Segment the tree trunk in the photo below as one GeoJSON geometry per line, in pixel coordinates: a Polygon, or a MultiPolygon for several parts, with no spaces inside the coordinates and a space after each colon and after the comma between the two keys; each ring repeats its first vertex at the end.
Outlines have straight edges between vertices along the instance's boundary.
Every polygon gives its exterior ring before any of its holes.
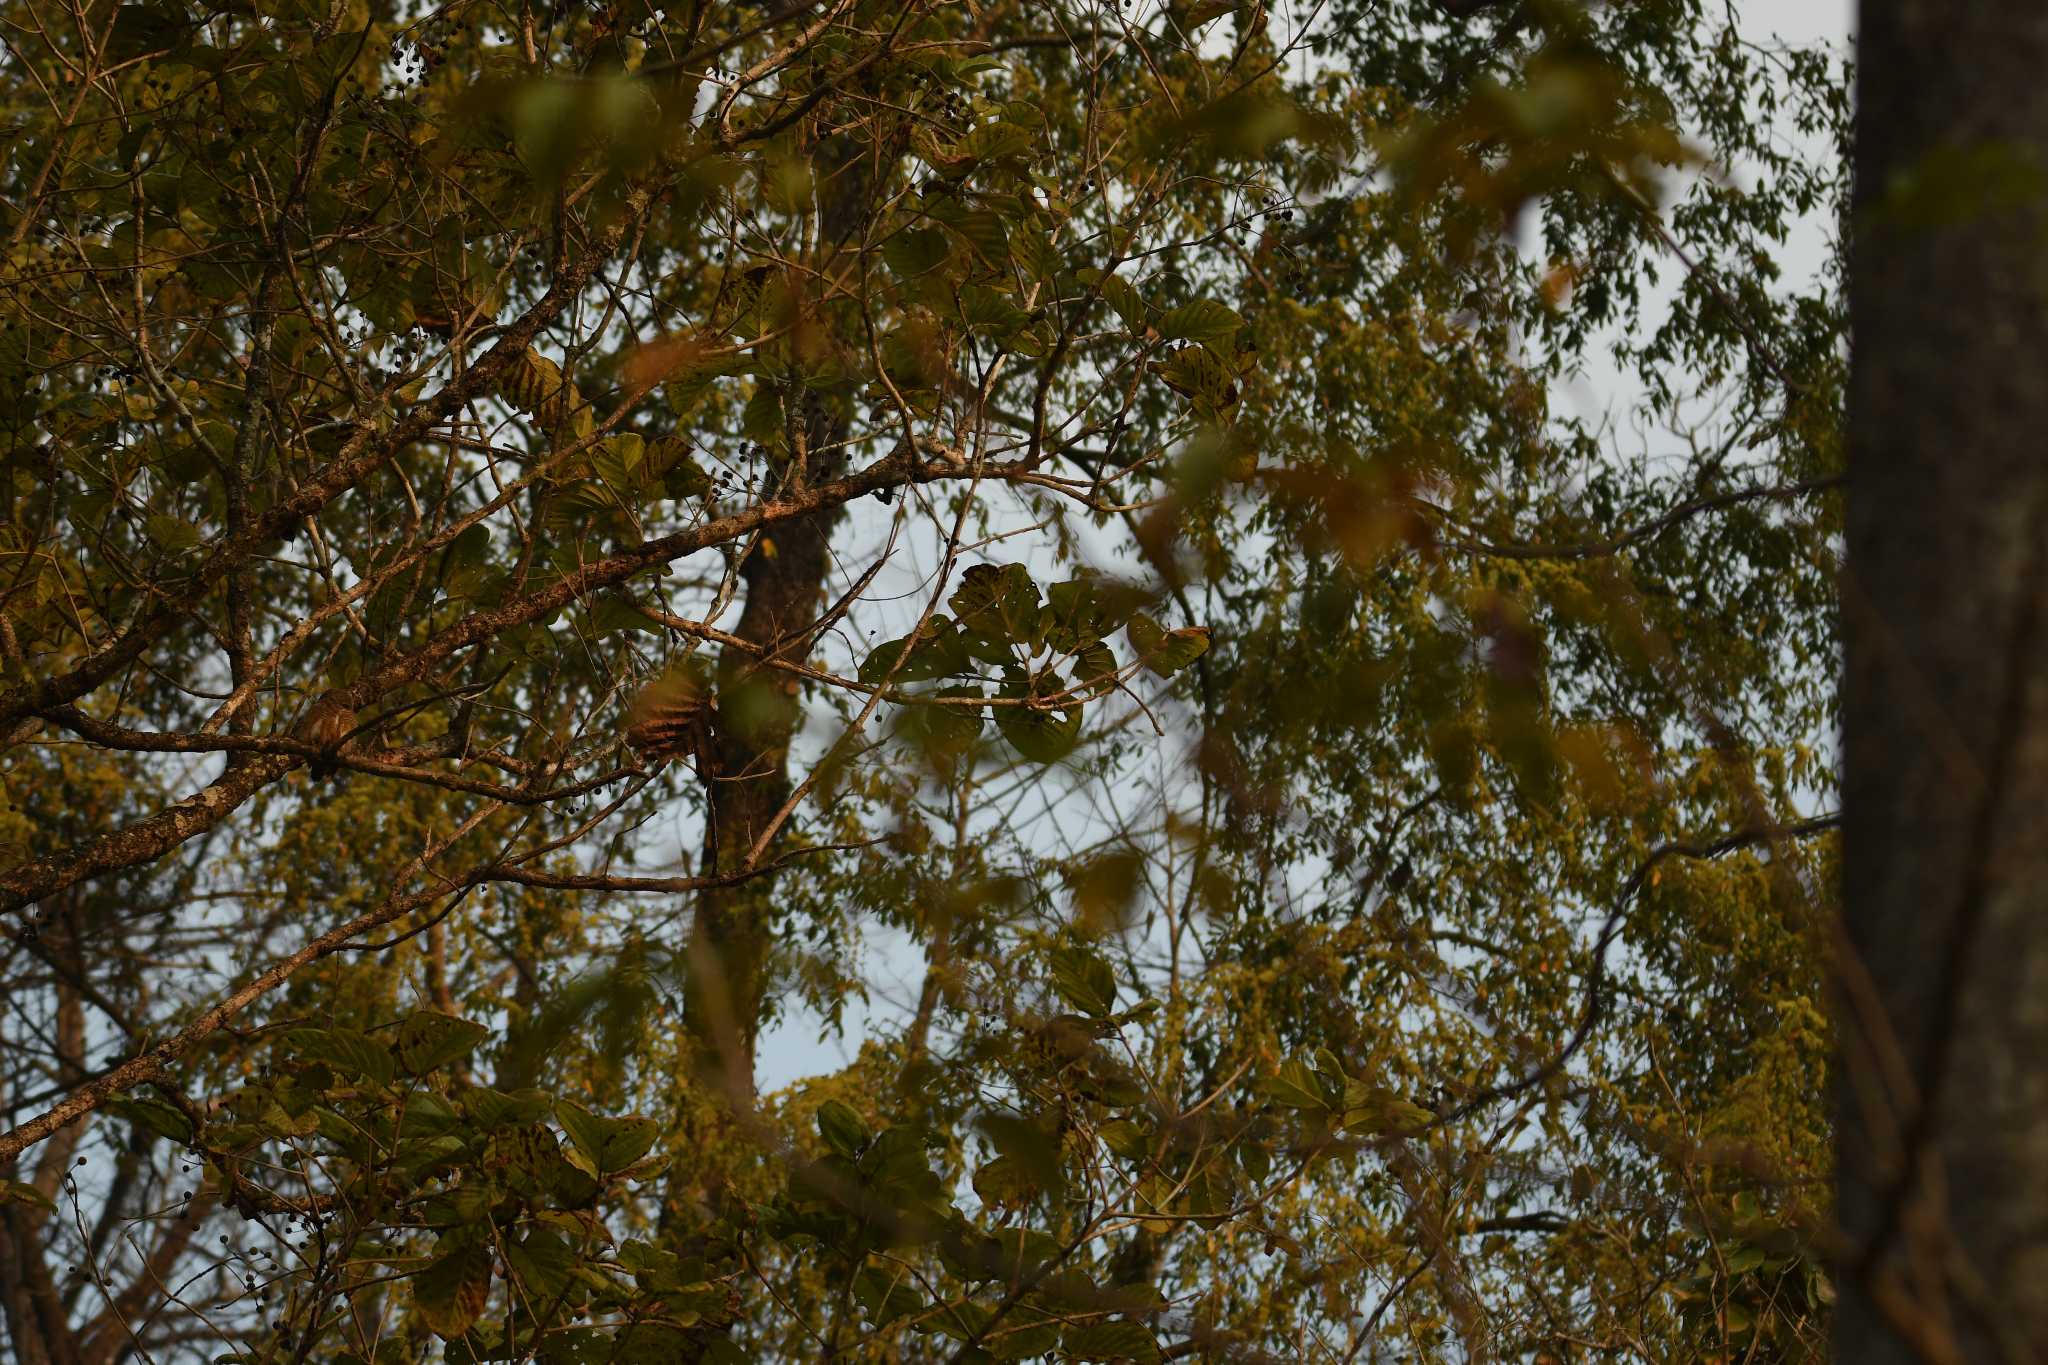
{"type": "MultiPolygon", "coordinates": [[[[748,857],[792,792],[788,749],[801,717],[797,675],[767,666],[770,658],[804,659],[831,563],[830,533],[841,513],[835,509],[784,524],[754,546],[741,565],[746,597],[734,634],[745,646],[726,646],[719,657],[717,706],[710,733],[704,871],[727,876],[745,871],[748,857]]],[[[691,934],[684,1024],[696,1047],[699,1079],[741,1104],[752,1097],[755,1037],[762,1008],[768,950],[769,880],[758,879],[699,892],[691,934]]],[[[849,141],[822,145],[812,158],[822,192],[821,255],[861,245],[857,239],[870,207],[862,145],[849,141]]],[[[848,422],[819,395],[793,388],[788,394],[791,474],[799,484],[834,477],[844,463],[848,422]]],[[[851,345],[851,338],[832,338],[827,344],[851,345]]]]}
{"type": "Polygon", "coordinates": [[[2048,226],[2043,177],[2048,151],[2048,9],[1980,0],[1946,3],[1865,4],[1861,17],[1856,212],[1850,286],[1852,333],[1848,569],[1843,585],[1846,950],[1840,975],[1839,1192],[1844,1244],[1836,1346],[1841,1361],[2038,1359],[2048,1347],[2048,964],[2048,649],[2042,600],[2048,515],[2048,226]]]}
{"type": "MultiPolygon", "coordinates": [[[[758,654],[728,645],[719,660],[719,713],[711,731],[705,873],[726,876],[743,871],[749,853],[791,793],[787,750],[801,715],[796,674],[766,667],[758,654]]],[[[739,1102],[751,1096],[755,1037],[765,983],[769,882],[760,879],[698,892],[690,942],[690,986],[685,998],[685,1023],[698,1049],[699,1075],[739,1102]]],[[[748,555],[741,568],[747,597],[735,635],[760,649],[802,659],[828,571],[830,516],[822,514],[789,524],[748,555]]]]}

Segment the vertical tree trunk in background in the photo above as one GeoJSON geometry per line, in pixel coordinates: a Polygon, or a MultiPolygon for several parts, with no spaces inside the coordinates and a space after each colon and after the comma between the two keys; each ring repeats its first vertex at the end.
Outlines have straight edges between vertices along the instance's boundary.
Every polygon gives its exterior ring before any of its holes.
{"type": "MultiPolygon", "coordinates": [[[[713,875],[743,872],[749,853],[792,792],[788,749],[802,716],[796,675],[766,666],[766,657],[804,661],[831,564],[830,533],[841,514],[836,508],[784,524],[755,546],[740,566],[746,598],[734,634],[748,647],[725,646],[718,664],[718,708],[712,729],[704,871],[713,875]]],[[[699,1078],[738,1100],[752,1094],[755,1037],[765,988],[770,881],[764,878],[699,892],[689,944],[690,976],[683,1020],[697,1050],[699,1078]]],[[[859,232],[869,207],[861,144],[850,141],[819,148],[813,159],[822,199],[821,253],[859,244],[859,232]]],[[[804,437],[802,450],[791,452],[806,482],[834,477],[844,463],[847,423],[819,396],[792,389],[785,398],[804,437]]]]}
{"type": "Polygon", "coordinates": [[[1840,1032],[1840,1209],[1849,1249],[1841,1270],[1836,1358],[1859,1365],[1918,1359],[2039,1359],[2048,1348],[2048,681],[2044,528],[2048,486],[2048,7],[1991,0],[1863,5],[1851,301],[1850,484],[1845,614],[1845,888],[1848,948],[1840,1032]]]}
{"type": "MultiPolygon", "coordinates": [[[[742,872],[747,854],[792,792],[787,750],[801,716],[796,674],[765,667],[759,654],[728,645],[720,657],[718,673],[719,714],[713,727],[704,872],[715,875],[742,872]]],[[[755,1035],[765,981],[769,881],[760,879],[698,892],[690,942],[691,971],[684,1020],[698,1049],[699,1075],[735,1097],[751,1094],[755,1035]]],[[[818,514],[777,528],[772,539],[755,548],[740,566],[746,594],[735,636],[762,650],[801,662],[809,654],[802,642],[816,615],[830,562],[829,531],[836,514],[818,514]]]]}

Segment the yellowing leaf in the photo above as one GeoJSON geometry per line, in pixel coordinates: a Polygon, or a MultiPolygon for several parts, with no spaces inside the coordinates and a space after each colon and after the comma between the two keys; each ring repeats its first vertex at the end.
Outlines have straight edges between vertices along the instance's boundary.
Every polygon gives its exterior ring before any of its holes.
{"type": "Polygon", "coordinates": [[[475,1324],[488,1301],[493,1260],[487,1247],[469,1241],[466,1231],[443,1240],[457,1243],[426,1266],[412,1281],[415,1310],[429,1329],[445,1339],[463,1336],[475,1324]]]}

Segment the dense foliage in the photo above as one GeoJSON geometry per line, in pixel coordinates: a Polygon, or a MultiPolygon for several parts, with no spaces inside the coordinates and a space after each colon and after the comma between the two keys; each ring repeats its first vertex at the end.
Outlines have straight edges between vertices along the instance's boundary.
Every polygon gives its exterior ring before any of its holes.
{"type": "Polygon", "coordinates": [[[1839,56],[1760,40],[1719,5],[1215,0],[841,0],[773,6],[161,0],[0,4],[6,146],[0,169],[0,379],[4,1108],[0,1338],[20,1360],[1801,1360],[1819,1356],[1830,1289],[1811,1248],[1829,1210],[1818,926],[1830,923],[1842,328],[1834,254],[1847,100],[1839,56]],[[852,1059],[831,1073],[763,1086],[775,1039],[822,1022],[852,1059]],[[1784,268],[1787,243],[1819,225],[1828,258],[1811,280],[1784,268]]]}

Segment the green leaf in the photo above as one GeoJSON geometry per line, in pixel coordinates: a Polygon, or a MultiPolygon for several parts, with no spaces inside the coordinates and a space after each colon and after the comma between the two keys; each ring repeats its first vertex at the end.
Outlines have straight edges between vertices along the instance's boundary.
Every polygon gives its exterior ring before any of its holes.
{"type": "Polygon", "coordinates": [[[899,278],[912,280],[934,269],[949,257],[949,245],[944,232],[933,228],[912,228],[896,233],[884,242],[882,248],[885,261],[899,278]]]}
{"type": "Polygon", "coordinates": [[[446,546],[443,559],[443,583],[452,597],[465,598],[473,596],[488,577],[487,567],[491,542],[491,531],[482,523],[466,529],[446,546]]]}
{"type": "MultiPolygon", "coordinates": [[[[1026,282],[1043,282],[1050,286],[1064,265],[1063,259],[1047,237],[1034,225],[1027,222],[1013,227],[1010,239],[1012,261],[1023,272],[1026,282]]],[[[1043,292],[1037,297],[1043,302],[1049,295],[1043,292]]]]}
{"type": "Polygon", "coordinates": [[[1022,154],[1032,146],[1032,134],[1027,130],[1002,121],[976,126],[948,149],[952,157],[965,157],[979,162],[1022,154]]]}
{"type": "Polygon", "coordinates": [[[1156,326],[1162,337],[1173,340],[1187,340],[1218,347],[1233,337],[1243,324],[1238,314],[1222,303],[1206,299],[1196,299],[1168,310],[1159,319],[1156,326]]]}
{"type": "Polygon", "coordinates": [[[484,1165],[490,1169],[503,1169],[506,1182],[525,1194],[539,1194],[555,1187],[567,1166],[559,1141],[551,1130],[537,1122],[522,1127],[503,1129],[493,1133],[485,1147],[484,1165]]]}
{"type": "Polygon", "coordinates": [[[39,1207],[50,1212],[55,1212],[55,1204],[32,1185],[6,1178],[0,1178],[0,1207],[12,1204],[23,1204],[39,1207]]]}
{"type": "Polygon", "coordinates": [[[1070,705],[1058,710],[1011,707],[994,707],[999,731],[1024,758],[1043,764],[1054,763],[1067,756],[1078,741],[1082,720],[1082,706],[1070,705]]]}
{"type": "Polygon", "coordinates": [[[883,642],[870,651],[858,670],[860,681],[877,685],[895,669],[893,682],[902,683],[931,680],[960,673],[965,670],[968,662],[966,645],[953,621],[945,616],[935,616],[916,639],[908,637],[883,642]],[[907,649],[910,657],[899,666],[898,661],[907,649]]]}
{"type": "Polygon", "coordinates": [[[187,31],[187,26],[168,6],[157,4],[120,5],[114,16],[114,22],[105,40],[104,61],[123,63],[178,46],[187,31]]]}
{"type": "Polygon", "coordinates": [[[415,1183],[454,1166],[469,1153],[469,1145],[462,1137],[450,1134],[401,1143],[391,1163],[392,1172],[404,1181],[415,1183]]]}
{"type": "Polygon", "coordinates": [[[1159,1001],[1153,998],[1147,998],[1139,1001],[1129,1009],[1120,1012],[1113,1017],[1112,1022],[1120,1026],[1131,1023],[1141,1022],[1158,1012],[1162,1007],[1159,1001]]]}
{"type": "Polygon", "coordinates": [[[461,1126],[463,1121],[461,1113],[444,1098],[431,1092],[419,1092],[406,1097],[400,1127],[401,1137],[430,1137],[445,1134],[461,1126]]]}
{"type": "Polygon", "coordinates": [[[896,1320],[923,1311],[928,1304],[912,1278],[901,1270],[890,1271],[873,1264],[862,1266],[855,1276],[852,1287],[855,1300],[862,1306],[870,1323],[878,1329],[896,1320]]]}
{"type": "Polygon", "coordinates": [[[1077,686],[1088,686],[1113,677],[1117,671],[1118,665],[1114,652],[1107,644],[1098,640],[1087,643],[1074,652],[1070,675],[1077,686]]]}
{"type": "Polygon", "coordinates": [[[1765,1259],[1765,1253],[1762,1248],[1751,1245],[1741,1245],[1729,1252],[1725,1259],[1727,1271],[1732,1276],[1744,1275],[1756,1269],[1765,1259]]]}
{"type": "Polygon", "coordinates": [[[391,1047],[400,1068],[407,1075],[423,1075],[463,1058],[490,1036],[490,1030],[481,1024],[431,1010],[420,1010],[401,1021],[392,1033],[391,1047]]]}
{"type": "Polygon", "coordinates": [[[1170,388],[1195,402],[1198,410],[1218,415],[1233,405],[1238,399],[1236,376],[1214,351],[1200,344],[1188,344],[1174,351],[1163,360],[1150,362],[1150,368],[1170,388]]]}
{"type": "Polygon", "coordinates": [[[483,1087],[473,1087],[461,1093],[461,1104],[474,1123],[485,1129],[522,1126],[534,1123],[549,1113],[550,1101],[542,1091],[526,1090],[509,1094],[483,1087]]]}
{"type": "Polygon", "coordinates": [[[1103,1125],[1097,1131],[1097,1136],[1117,1156],[1128,1161],[1142,1160],[1151,1154],[1152,1138],[1138,1123],[1130,1119],[1119,1119],[1103,1125]]]}
{"type": "Polygon", "coordinates": [[[315,1030],[293,1030],[287,1041],[300,1059],[324,1062],[342,1075],[370,1080],[380,1085],[389,1084],[395,1077],[395,1063],[389,1048],[381,1042],[357,1031],[345,1029],[315,1030]]]}
{"type": "Polygon", "coordinates": [[[182,1145],[190,1142],[193,1136],[191,1124],[184,1112],[162,1101],[132,1096],[118,1096],[107,1101],[104,1107],[109,1111],[153,1133],[182,1145]]]}
{"type": "Polygon", "coordinates": [[[1001,216],[990,210],[973,210],[955,214],[946,219],[946,224],[990,267],[1000,268],[1009,261],[1008,230],[1001,216]]]}
{"type": "Polygon", "coordinates": [[[539,189],[550,191],[561,185],[567,175],[583,133],[581,118],[585,95],[581,84],[564,80],[541,80],[530,83],[513,101],[512,120],[516,153],[539,189]]]}
{"type": "Polygon", "coordinates": [[[419,1207],[419,1218],[424,1226],[436,1228],[459,1228],[478,1224],[487,1216],[491,1206],[504,1194],[501,1189],[488,1182],[458,1186],[437,1195],[419,1207]]]}
{"type": "Polygon", "coordinates": [[[1068,1328],[1062,1336],[1061,1347],[1076,1361],[1107,1362],[1126,1361],[1149,1365],[1162,1359],[1156,1339],[1145,1324],[1129,1321],[1116,1321],[1085,1324],[1068,1328]]]}
{"type": "Polygon", "coordinates": [[[168,550],[175,552],[187,551],[199,545],[203,538],[201,532],[190,523],[170,514],[155,514],[148,517],[145,524],[151,538],[168,550]]]}
{"type": "Polygon", "coordinates": [[[711,478],[694,457],[695,446],[682,437],[668,436],[659,438],[648,444],[641,469],[643,485],[651,491],[657,484],[662,494],[673,499],[687,499],[701,496],[711,488],[711,478]]]}
{"type": "MultiPolygon", "coordinates": [[[[961,705],[906,704],[901,709],[897,729],[903,737],[935,754],[958,754],[979,738],[984,726],[984,711],[980,708],[961,705]]],[[[963,686],[938,689],[932,697],[981,699],[983,694],[980,688],[963,686]]]]}
{"type": "Polygon", "coordinates": [[[1052,584],[1046,590],[1046,602],[1041,614],[1041,634],[1047,646],[1060,653],[1071,653],[1125,625],[1133,613],[1151,599],[1151,593],[1139,585],[1112,578],[1089,576],[1052,584]]]}
{"type": "MultiPolygon", "coordinates": [[[[528,1294],[542,1301],[552,1303],[575,1283],[572,1273],[579,1260],[573,1249],[557,1232],[547,1228],[537,1228],[522,1241],[505,1241],[504,1252],[507,1268],[528,1294]]],[[[584,1296],[572,1293],[566,1301],[574,1304],[584,1296]]]]}
{"type": "Polygon", "coordinates": [[[1352,1079],[1344,1087],[1342,1126],[1348,1131],[1375,1136],[1410,1133],[1427,1127],[1436,1117],[1430,1111],[1400,1098],[1387,1088],[1352,1079]]]}
{"type": "Polygon", "coordinates": [[[630,602],[616,597],[607,596],[588,608],[591,629],[601,637],[626,633],[661,634],[663,627],[630,602]]]}
{"type": "Polygon", "coordinates": [[[1113,274],[1103,278],[1100,293],[1133,335],[1142,336],[1149,329],[1147,307],[1136,289],[1121,276],[1113,274]]]}
{"type": "Polygon", "coordinates": [[[1050,969],[1054,988],[1060,996],[1076,1009],[1096,1019],[1106,1019],[1113,1014],[1117,989],[1114,972],[1109,963],[1085,948],[1067,947],[1053,950],[1050,956],[1050,969]]]}
{"type": "Polygon", "coordinates": [[[617,1258],[621,1266],[647,1289],[679,1289],[686,1282],[683,1273],[684,1264],[680,1256],[638,1239],[629,1239],[619,1249],[617,1258]]]}
{"type": "Polygon", "coordinates": [[[973,1339],[982,1333],[994,1316],[992,1308],[969,1300],[946,1305],[932,1321],[932,1326],[949,1337],[963,1342],[973,1339]]]}
{"type": "Polygon", "coordinates": [[[994,1360],[1019,1361],[1043,1356],[1055,1349],[1060,1341],[1060,1328],[1053,1323],[1020,1321],[1024,1310],[1013,1309],[1008,1318],[993,1328],[981,1344],[994,1360]]]}
{"type": "Polygon", "coordinates": [[[958,307],[962,321],[969,326],[999,339],[1008,336],[1023,326],[1027,320],[1027,314],[1002,292],[981,285],[963,285],[958,292],[958,307]]]}
{"type": "Polygon", "coordinates": [[[856,1160],[870,1138],[870,1132],[864,1120],[848,1105],[835,1099],[826,1101],[818,1110],[815,1117],[819,1133],[831,1149],[848,1160],[856,1160]]]}
{"type": "Polygon", "coordinates": [[[1000,1156],[978,1167],[972,1179],[973,1188],[987,1205],[1002,1207],[1021,1205],[1035,1197],[1042,1189],[1025,1162],[1013,1157],[1000,1156]]]}
{"type": "Polygon", "coordinates": [[[748,397],[748,403],[739,415],[739,429],[770,450],[778,458],[788,457],[788,435],[784,429],[783,389],[765,383],[755,387],[748,397]]]}
{"type": "Polygon", "coordinates": [[[563,1101],[556,1105],[556,1115],[578,1150],[586,1156],[594,1169],[590,1173],[598,1176],[623,1170],[648,1151],[659,1136],[660,1128],[654,1119],[637,1116],[607,1119],[571,1102],[563,1101]]]}
{"type": "Polygon", "coordinates": [[[445,1339],[464,1335],[480,1316],[488,1300],[493,1260],[487,1247],[471,1242],[465,1230],[444,1238],[444,1243],[456,1243],[415,1276],[412,1283],[416,1312],[429,1329],[445,1339]]]}
{"type": "Polygon", "coordinates": [[[1160,677],[1169,677],[1188,666],[1209,649],[1210,635],[1207,627],[1182,627],[1169,631],[1141,612],[1133,616],[1126,627],[1126,637],[1147,668],[1160,677]]]}
{"type": "Polygon", "coordinates": [[[859,1160],[859,1169],[866,1182],[878,1189],[892,1191],[896,1197],[907,1199],[936,1195],[939,1187],[925,1153],[926,1131],[915,1126],[898,1124],[885,1129],[874,1137],[859,1160]]]}
{"type": "Polygon", "coordinates": [[[1059,1133],[1038,1119],[992,1111],[982,1116],[977,1123],[1010,1166],[1003,1168],[1012,1175],[991,1177],[995,1182],[1010,1178],[1033,1191],[1049,1191],[1058,1199],[1066,1184],[1063,1142],[1059,1133]]]}
{"type": "Polygon", "coordinates": [[[1306,1110],[1326,1109],[1330,1107],[1330,1099],[1319,1076],[1307,1063],[1299,1059],[1290,1059],[1281,1066],[1275,1075],[1260,1082],[1259,1089],[1270,1098],[1287,1107],[1306,1110]]]}
{"type": "Polygon", "coordinates": [[[1038,642],[1040,606],[1038,590],[1027,569],[1021,564],[998,565],[978,564],[966,569],[948,602],[963,629],[1015,644],[1035,647],[1038,642]]]}
{"type": "Polygon", "coordinates": [[[640,483],[638,475],[645,457],[646,445],[644,438],[635,433],[621,433],[608,438],[592,453],[592,470],[615,493],[628,496],[637,493],[640,483]]]}
{"type": "MultiPolygon", "coordinates": [[[[754,1360],[737,1344],[724,1335],[714,1334],[702,1339],[698,1348],[703,1351],[705,1360],[712,1365],[755,1365],[754,1360]]],[[[655,1357],[658,1360],[670,1360],[682,1358],[680,1354],[672,1349],[666,1356],[655,1357]]]]}

